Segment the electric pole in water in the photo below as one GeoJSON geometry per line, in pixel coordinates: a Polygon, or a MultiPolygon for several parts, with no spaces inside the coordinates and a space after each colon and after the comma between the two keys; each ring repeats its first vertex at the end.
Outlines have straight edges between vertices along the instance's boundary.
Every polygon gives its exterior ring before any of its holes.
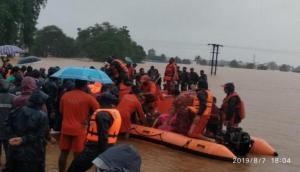
{"type": "Polygon", "coordinates": [[[223,47],[223,45],[217,44],[207,44],[210,45],[213,47],[212,55],[211,66],[211,75],[213,75],[213,69],[215,66],[214,75],[216,75],[217,68],[218,62],[219,47],[223,47]]]}
{"type": "Polygon", "coordinates": [[[256,56],[257,55],[253,54],[253,61],[254,69],[256,69],[256,56]]]}

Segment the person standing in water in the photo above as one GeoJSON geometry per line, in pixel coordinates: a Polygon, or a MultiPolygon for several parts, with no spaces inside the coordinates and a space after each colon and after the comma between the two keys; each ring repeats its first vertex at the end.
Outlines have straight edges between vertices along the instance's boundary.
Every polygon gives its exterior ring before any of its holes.
{"type": "Polygon", "coordinates": [[[224,125],[228,128],[232,127],[237,128],[242,119],[246,118],[245,117],[245,111],[244,104],[242,100],[235,90],[235,86],[234,83],[230,82],[228,82],[223,86],[224,88],[224,92],[226,93],[226,97],[224,98],[223,103],[221,107],[221,110],[224,114],[225,118],[224,125]]]}

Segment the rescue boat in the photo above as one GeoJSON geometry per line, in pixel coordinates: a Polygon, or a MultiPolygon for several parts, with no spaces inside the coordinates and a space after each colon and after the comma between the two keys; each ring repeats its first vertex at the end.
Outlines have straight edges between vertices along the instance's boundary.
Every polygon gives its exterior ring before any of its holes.
{"type": "MultiPolygon", "coordinates": [[[[153,128],[135,124],[132,124],[131,127],[130,134],[135,137],[150,141],[175,147],[183,150],[189,152],[201,155],[218,159],[227,160],[232,160],[237,157],[231,150],[224,145],[211,141],[204,140],[192,138],[176,133],[153,128]]],[[[254,142],[249,153],[251,154],[258,155],[277,156],[278,154],[270,144],[263,139],[255,137],[250,137],[254,142]]]]}
{"type": "MultiPolygon", "coordinates": [[[[238,156],[226,146],[220,143],[212,141],[198,139],[185,136],[181,134],[163,130],[136,124],[132,124],[131,127],[130,134],[135,137],[149,141],[158,143],[173,147],[177,147],[175,148],[178,149],[197,154],[218,159],[227,160],[232,160],[238,156]]],[[[278,154],[272,146],[268,142],[261,138],[251,136],[251,140],[253,141],[251,148],[249,152],[246,156],[251,154],[255,155],[268,156],[278,156],[278,154]]],[[[159,102],[157,109],[160,113],[164,114],[168,114],[171,107],[175,98],[174,96],[163,94],[164,99],[159,102]]]]}

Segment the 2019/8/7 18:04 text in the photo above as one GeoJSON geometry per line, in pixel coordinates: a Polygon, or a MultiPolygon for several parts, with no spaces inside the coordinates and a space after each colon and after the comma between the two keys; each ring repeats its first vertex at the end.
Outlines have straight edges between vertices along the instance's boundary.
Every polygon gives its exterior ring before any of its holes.
{"type": "Polygon", "coordinates": [[[289,157],[274,157],[270,158],[262,157],[238,157],[233,159],[233,164],[263,164],[269,162],[271,162],[273,164],[288,164],[292,163],[291,158],[289,157]]]}

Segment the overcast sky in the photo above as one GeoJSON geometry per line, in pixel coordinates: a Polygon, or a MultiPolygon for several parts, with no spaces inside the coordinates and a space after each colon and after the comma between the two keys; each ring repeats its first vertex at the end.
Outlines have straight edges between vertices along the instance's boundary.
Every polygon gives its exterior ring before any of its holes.
{"type": "Polygon", "coordinates": [[[280,64],[286,63],[295,66],[300,65],[300,0],[48,0],[46,8],[41,11],[38,21],[38,29],[48,25],[56,25],[62,29],[68,36],[75,38],[77,35],[77,27],[84,29],[97,23],[101,24],[106,21],[117,27],[127,26],[133,40],[143,47],[147,51],[151,48],[155,49],[158,55],[165,53],[168,57],[173,56],[192,59],[197,55],[207,59],[211,59],[211,47],[206,44],[211,43],[215,43],[225,45],[220,50],[219,59],[230,60],[235,59],[245,61],[252,62],[255,56],[256,61],[261,63],[265,62],[274,61],[280,64]]]}

